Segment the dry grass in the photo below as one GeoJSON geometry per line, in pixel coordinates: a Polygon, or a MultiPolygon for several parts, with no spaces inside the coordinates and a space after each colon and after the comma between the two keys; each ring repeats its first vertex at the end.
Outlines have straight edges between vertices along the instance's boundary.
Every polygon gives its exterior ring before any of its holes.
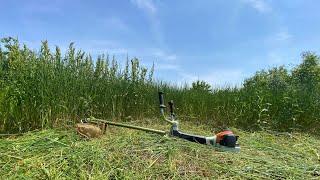
{"type": "MultiPolygon", "coordinates": [[[[178,139],[127,129],[109,126],[105,135],[101,138],[87,141],[77,136],[73,129],[65,130],[60,129],[28,133],[22,136],[0,139],[0,179],[118,179],[201,179],[205,178],[224,179],[315,179],[320,178],[320,140],[308,134],[273,134],[265,132],[247,132],[233,129],[240,137],[241,153],[234,153],[218,152],[205,146],[178,139]]],[[[195,127],[190,124],[186,124],[181,128],[187,131],[206,135],[210,135],[210,129],[204,126],[195,127]]],[[[167,129],[166,125],[160,124],[151,124],[152,121],[136,122],[134,123],[160,129],[167,129]]]]}

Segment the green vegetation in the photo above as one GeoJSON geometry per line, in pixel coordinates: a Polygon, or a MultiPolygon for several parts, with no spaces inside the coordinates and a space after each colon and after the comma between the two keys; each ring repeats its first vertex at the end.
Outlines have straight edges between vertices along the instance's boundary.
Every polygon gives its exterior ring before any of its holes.
{"type": "Polygon", "coordinates": [[[167,99],[174,99],[179,117],[184,122],[191,121],[197,124],[205,123],[214,126],[223,126],[236,127],[248,130],[254,130],[269,129],[279,131],[301,131],[318,132],[320,125],[320,87],[320,72],[319,57],[311,53],[303,53],[302,62],[290,71],[284,67],[276,67],[269,70],[260,71],[244,82],[243,87],[226,87],[222,89],[213,89],[204,81],[193,82],[192,87],[174,87],[162,82],[153,81],[153,68],[149,70],[139,64],[138,59],[127,60],[124,68],[120,68],[116,59],[103,54],[93,61],[90,55],[82,51],[77,51],[71,43],[64,57],[57,46],[53,53],[48,46],[48,42],[44,41],[39,52],[32,51],[24,45],[22,47],[16,39],[5,38],[1,40],[0,59],[0,132],[7,133],[25,132],[31,130],[52,127],[68,120],[74,122],[84,117],[93,116],[97,118],[118,120],[152,118],[158,116],[157,90],[164,90],[167,99]]]}
{"type": "Polygon", "coordinates": [[[32,51],[24,45],[22,47],[16,39],[3,38],[0,45],[0,137],[6,133],[12,134],[7,138],[0,138],[0,179],[142,179],[198,179],[202,178],[239,179],[315,179],[320,177],[320,142],[314,134],[319,131],[320,123],[320,70],[319,57],[311,53],[303,53],[302,63],[291,70],[281,67],[260,71],[245,81],[242,87],[227,87],[220,89],[212,89],[208,83],[199,80],[193,83],[191,87],[175,87],[162,82],[156,82],[153,78],[153,67],[149,70],[139,64],[139,60],[135,58],[128,61],[122,69],[116,60],[106,55],[101,55],[94,62],[90,55],[75,49],[72,43],[64,56],[57,46],[53,53],[45,40],[39,52],[32,51]],[[127,129],[109,127],[106,134],[101,138],[88,141],[80,138],[75,132],[72,126],[81,118],[93,116],[97,118],[116,120],[157,129],[169,130],[167,126],[157,119],[147,120],[159,116],[157,90],[165,91],[167,100],[174,99],[177,112],[183,130],[204,135],[210,135],[211,127],[238,127],[233,131],[240,136],[241,153],[222,153],[205,146],[178,139],[127,129]],[[288,131],[291,133],[282,133],[278,131],[288,131]],[[15,137],[12,133],[18,133],[15,137]]]}
{"type": "MultiPolygon", "coordinates": [[[[272,134],[261,131],[252,133],[240,130],[232,129],[239,135],[242,148],[241,153],[232,153],[218,152],[206,146],[193,143],[180,139],[164,137],[139,131],[109,126],[106,133],[102,138],[88,141],[80,138],[71,127],[62,129],[46,130],[38,132],[30,132],[20,137],[4,139],[0,140],[0,179],[201,179],[205,178],[212,179],[314,179],[320,178],[320,153],[319,148],[320,140],[307,134],[296,133],[290,134],[284,133],[272,134]]],[[[193,123],[184,123],[181,128],[186,131],[207,135],[211,135],[209,127],[203,125],[195,127],[193,123]]],[[[154,120],[134,122],[135,125],[146,126],[164,130],[169,128],[161,123],[153,124],[154,120]]]]}

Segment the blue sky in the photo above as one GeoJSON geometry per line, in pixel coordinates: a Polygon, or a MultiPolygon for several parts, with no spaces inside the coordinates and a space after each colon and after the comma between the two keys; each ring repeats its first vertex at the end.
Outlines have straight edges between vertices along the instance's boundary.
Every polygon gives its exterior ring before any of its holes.
{"type": "Polygon", "coordinates": [[[0,0],[0,37],[13,36],[35,49],[39,47],[41,40],[48,40],[51,46],[57,45],[65,50],[70,42],[75,42],[76,46],[95,56],[102,53],[108,53],[115,56],[119,61],[123,63],[127,54],[131,57],[138,57],[144,65],[150,67],[154,61],[156,78],[180,84],[185,82],[189,83],[198,79],[207,81],[214,86],[235,85],[240,85],[244,78],[248,77],[258,70],[278,65],[286,65],[290,67],[300,62],[300,54],[304,51],[320,52],[320,15],[319,11],[320,1],[312,0],[160,0],[54,0],[0,0]]]}

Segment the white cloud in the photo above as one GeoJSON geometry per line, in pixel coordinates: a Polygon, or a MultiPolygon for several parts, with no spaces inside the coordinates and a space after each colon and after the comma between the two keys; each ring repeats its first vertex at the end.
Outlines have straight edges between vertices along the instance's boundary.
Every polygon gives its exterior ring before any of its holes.
{"type": "MultiPolygon", "coordinates": [[[[181,70],[181,68],[179,64],[178,63],[178,57],[176,54],[170,53],[167,52],[161,49],[155,48],[152,49],[146,48],[143,53],[147,55],[144,56],[151,57],[154,61],[155,65],[155,69],[160,71],[164,70],[168,70],[172,72],[180,72],[181,70]]],[[[140,53],[143,51],[139,51],[140,53]]]]}
{"type": "Polygon", "coordinates": [[[286,41],[292,38],[292,37],[291,33],[290,35],[288,31],[282,31],[280,32],[279,32],[275,35],[274,40],[279,41],[286,41]]]}
{"type": "Polygon", "coordinates": [[[284,58],[279,54],[275,52],[270,52],[267,54],[268,62],[272,63],[270,64],[273,65],[283,65],[283,64],[286,59],[284,58]]]}
{"type": "Polygon", "coordinates": [[[75,42],[75,45],[80,48],[89,53],[96,54],[108,53],[112,55],[113,54],[125,54],[129,51],[127,49],[122,47],[118,42],[110,40],[80,40],[75,42]]]}
{"type": "Polygon", "coordinates": [[[178,73],[181,78],[181,82],[186,82],[190,85],[192,84],[191,83],[197,80],[203,80],[207,82],[213,86],[214,87],[234,86],[241,86],[243,81],[246,77],[246,72],[245,74],[242,70],[236,69],[212,69],[212,72],[205,74],[201,74],[197,76],[196,74],[192,73],[187,73],[182,71],[178,72],[178,73]]]}
{"type": "Polygon", "coordinates": [[[131,3],[146,13],[148,18],[150,22],[150,28],[153,33],[154,39],[156,40],[157,44],[159,44],[163,46],[165,46],[163,33],[162,31],[161,24],[160,20],[158,16],[158,9],[154,1],[152,0],[131,0],[131,3]]]}
{"type": "Polygon", "coordinates": [[[104,18],[106,19],[101,19],[100,22],[101,23],[107,28],[115,29],[123,31],[128,31],[129,29],[128,25],[121,19],[117,17],[113,16],[112,17],[104,18]]]}
{"type": "Polygon", "coordinates": [[[253,8],[257,10],[258,12],[265,13],[272,11],[272,9],[270,5],[265,1],[267,0],[243,0],[241,1],[249,5],[253,8]]]}
{"type": "Polygon", "coordinates": [[[160,49],[155,49],[151,50],[151,53],[152,51],[151,56],[153,56],[159,60],[172,61],[174,61],[178,59],[177,55],[169,53],[166,52],[160,49]]]}
{"type": "Polygon", "coordinates": [[[34,13],[49,14],[62,14],[63,12],[63,8],[62,10],[63,5],[61,1],[47,1],[46,3],[42,2],[43,3],[36,1],[29,1],[31,2],[26,3],[22,6],[20,8],[27,13],[36,14],[34,13]]]}
{"type": "Polygon", "coordinates": [[[268,51],[266,58],[267,65],[272,67],[277,66],[281,66],[283,65],[287,67],[294,66],[300,63],[300,61],[299,54],[294,55],[296,54],[294,53],[298,51],[296,50],[290,50],[293,52],[286,52],[274,50],[269,52],[268,51]]]}
{"type": "Polygon", "coordinates": [[[284,29],[280,29],[279,31],[274,32],[268,36],[266,38],[265,36],[264,43],[268,44],[271,48],[279,47],[278,46],[283,45],[283,43],[287,43],[291,41],[293,37],[285,27],[284,29]]]}
{"type": "Polygon", "coordinates": [[[155,69],[158,70],[169,70],[178,71],[180,70],[180,66],[179,66],[175,64],[170,64],[166,63],[168,64],[158,63],[156,64],[155,65],[155,69]]]}
{"type": "Polygon", "coordinates": [[[157,9],[153,1],[151,0],[131,0],[131,2],[139,8],[147,12],[147,13],[154,14],[157,12],[157,9]]]}

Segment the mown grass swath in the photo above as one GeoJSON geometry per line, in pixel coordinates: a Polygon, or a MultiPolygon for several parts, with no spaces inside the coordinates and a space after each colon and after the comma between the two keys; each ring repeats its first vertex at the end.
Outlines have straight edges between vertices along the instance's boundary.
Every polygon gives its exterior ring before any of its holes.
{"type": "MultiPolygon", "coordinates": [[[[100,138],[87,141],[82,140],[71,126],[69,130],[57,128],[35,132],[27,132],[23,136],[12,138],[0,139],[0,179],[319,179],[320,175],[319,161],[320,157],[320,141],[317,136],[312,136],[306,133],[281,133],[271,134],[264,131],[251,132],[233,129],[240,136],[242,148],[241,153],[228,153],[215,151],[211,148],[179,139],[156,135],[130,129],[109,127],[108,132],[100,138]]],[[[191,121],[181,124],[183,129],[199,134],[210,135],[210,127],[203,125],[196,127],[191,121]]],[[[133,125],[145,126],[156,129],[166,129],[167,125],[154,122],[148,118],[141,121],[135,121],[133,125]]],[[[132,121],[127,123],[132,125],[132,121]]]]}
{"type": "Polygon", "coordinates": [[[135,58],[126,61],[125,67],[121,69],[116,59],[107,55],[101,55],[95,60],[88,54],[80,50],[76,50],[72,42],[64,56],[57,46],[53,53],[49,48],[47,40],[43,42],[39,52],[33,51],[12,38],[3,38],[1,42],[0,57],[0,132],[22,132],[34,129],[50,127],[63,122],[69,121],[73,122],[81,118],[91,116],[124,121],[130,117],[134,119],[154,117],[158,116],[157,93],[159,89],[166,92],[167,99],[174,99],[181,120],[210,124],[218,126],[235,126],[245,129],[258,129],[267,128],[284,131],[301,130],[318,130],[320,126],[320,104],[319,100],[320,92],[319,88],[320,74],[319,57],[312,53],[303,53],[302,62],[290,71],[284,67],[277,67],[266,70],[259,71],[252,77],[247,79],[241,87],[227,87],[213,90],[207,83],[200,81],[193,83],[191,87],[176,87],[163,82],[155,81],[153,77],[153,67],[148,69],[140,65],[139,60],[135,58]]]}

